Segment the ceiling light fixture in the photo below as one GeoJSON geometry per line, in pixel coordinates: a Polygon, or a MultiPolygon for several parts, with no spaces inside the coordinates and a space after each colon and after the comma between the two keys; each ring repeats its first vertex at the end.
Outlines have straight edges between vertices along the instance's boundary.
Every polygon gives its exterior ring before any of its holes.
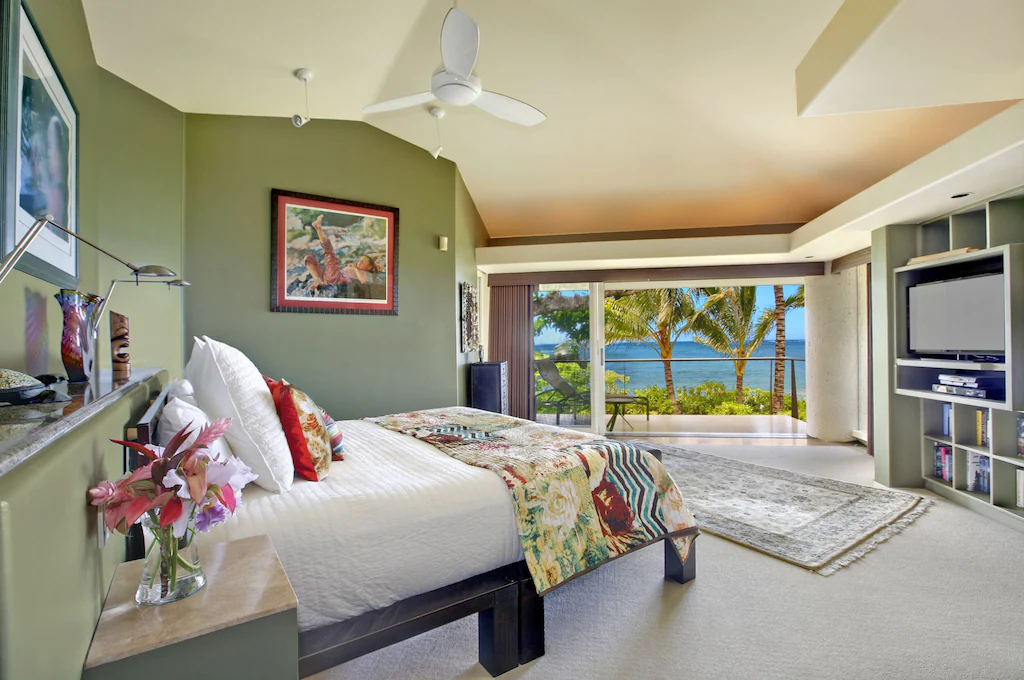
{"type": "Polygon", "coordinates": [[[298,114],[294,114],[291,119],[293,124],[296,128],[300,128],[310,121],[309,113],[308,90],[308,83],[313,77],[313,71],[307,68],[300,68],[294,72],[294,76],[304,84],[305,96],[305,116],[298,114]]]}
{"type": "Polygon", "coordinates": [[[963,193],[958,193],[951,196],[950,198],[953,199],[958,199],[965,198],[971,195],[972,195],[973,192],[961,192],[963,193]]]}
{"type": "Polygon", "coordinates": [[[436,148],[430,151],[431,154],[434,159],[438,158],[443,149],[440,129],[439,124],[440,119],[444,117],[445,111],[439,107],[432,107],[429,111],[431,116],[435,119],[435,123],[437,135],[438,144],[436,148]]]}

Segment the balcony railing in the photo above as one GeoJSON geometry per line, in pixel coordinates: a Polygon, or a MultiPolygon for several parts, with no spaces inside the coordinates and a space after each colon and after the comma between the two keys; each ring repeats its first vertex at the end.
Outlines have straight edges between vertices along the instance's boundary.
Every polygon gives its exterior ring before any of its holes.
{"type": "MultiPolygon", "coordinates": [[[[549,397],[546,403],[553,403],[550,398],[559,399],[559,394],[566,406],[573,406],[573,413],[577,412],[577,407],[581,409],[589,408],[590,393],[589,384],[589,367],[592,360],[584,359],[570,359],[548,358],[535,360],[535,376],[545,380],[549,387],[545,390],[538,390],[537,397],[544,395],[549,397]],[[550,366],[544,367],[543,362],[549,362],[556,367],[572,364],[586,369],[587,382],[585,386],[575,386],[563,376],[561,368],[557,368],[557,376],[551,375],[550,366]]],[[[796,375],[796,364],[806,362],[803,357],[750,357],[744,360],[751,363],[768,362],[768,391],[772,391],[776,372],[780,363],[785,371],[785,364],[789,363],[789,381],[790,413],[794,419],[799,419],[799,405],[796,375]]],[[[726,357],[689,357],[663,360],[659,358],[613,359],[605,358],[605,370],[612,370],[619,365],[634,364],[653,364],[664,365],[666,360],[672,364],[681,364],[703,362],[724,362],[735,363],[734,359],[726,357]]],[[[775,405],[773,399],[769,404],[769,413],[775,415],[775,405]]]]}

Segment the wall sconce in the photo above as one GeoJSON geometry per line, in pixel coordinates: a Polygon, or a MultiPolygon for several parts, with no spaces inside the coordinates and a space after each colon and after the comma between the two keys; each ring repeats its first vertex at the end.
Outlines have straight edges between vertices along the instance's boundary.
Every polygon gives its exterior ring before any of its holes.
{"type": "Polygon", "coordinates": [[[439,250],[444,251],[448,251],[448,237],[444,236],[439,236],[438,243],[439,250]]]}

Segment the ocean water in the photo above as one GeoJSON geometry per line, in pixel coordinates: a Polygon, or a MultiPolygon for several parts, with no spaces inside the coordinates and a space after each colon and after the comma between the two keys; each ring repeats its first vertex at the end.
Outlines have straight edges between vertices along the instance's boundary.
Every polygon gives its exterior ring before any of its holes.
{"type": "MultiPolygon", "coordinates": [[[[665,387],[664,370],[661,360],[641,363],[616,361],[616,359],[660,359],[654,349],[640,343],[624,342],[606,346],[606,369],[630,377],[626,388],[634,390],[650,385],[665,387]]],[[[675,362],[672,368],[673,379],[677,389],[686,386],[690,387],[708,381],[722,382],[729,390],[735,387],[735,375],[734,364],[730,361],[706,361],[702,362],[675,362]]],[[[771,367],[773,362],[758,361],[747,363],[743,384],[752,388],[771,390],[771,367]]],[[[673,358],[722,358],[720,354],[709,348],[690,341],[676,342],[673,358]]],[[[788,339],[786,357],[805,358],[805,340],[788,339]]],[[[805,398],[805,362],[795,362],[798,398],[805,398]]],[[[774,341],[768,340],[754,353],[753,357],[774,357],[774,341]]],[[[535,350],[549,356],[554,350],[555,344],[535,344],[535,350]]],[[[786,394],[790,389],[789,362],[786,362],[786,394]]]]}

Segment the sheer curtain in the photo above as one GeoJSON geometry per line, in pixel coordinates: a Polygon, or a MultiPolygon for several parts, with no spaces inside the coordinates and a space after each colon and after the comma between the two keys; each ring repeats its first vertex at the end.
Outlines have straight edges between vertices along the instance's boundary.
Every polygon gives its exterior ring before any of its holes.
{"type": "Polygon", "coordinates": [[[534,336],[532,302],[535,285],[506,285],[490,287],[490,333],[488,358],[492,361],[505,361],[508,365],[509,411],[512,416],[535,420],[533,340],[534,336]]]}

